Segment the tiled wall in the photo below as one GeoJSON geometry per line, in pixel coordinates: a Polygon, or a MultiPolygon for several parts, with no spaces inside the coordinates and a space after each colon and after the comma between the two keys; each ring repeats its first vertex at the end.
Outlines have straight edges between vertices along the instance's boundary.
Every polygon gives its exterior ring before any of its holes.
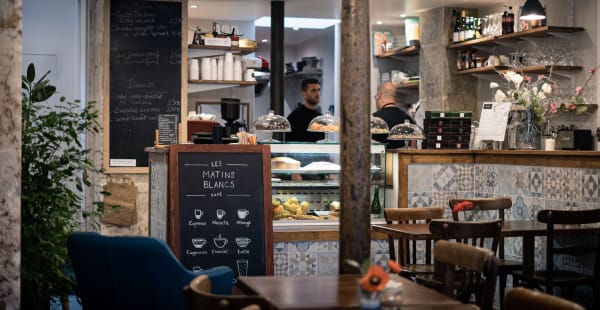
{"type": "MultiPolygon", "coordinates": [[[[451,211],[447,204],[450,197],[487,197],[510,196],[514,205],[506,214],[506,220],[534,219],[538,211],[546,208],[561,209],[585,209],[600,208],[600,169],[580,169],[528,166],[477,164],[459,164],[437,165],[414,164],[409,166],[408,207],[426,207],[436,205],[446,207],[445,218],[451,219],[451,211]]],[[[338,274],[338,242],[333,241],[325,242],[282,242],[274,244],[275,268],[275,276],[317,275],[338,274]]],[[[371,259],[383,266],[389,257],[387,240],[373,240],[371,244],[371,259]]],[[[505,243],[506,259],[521,259],[522,251],[521,238],[507,238],[505,243]]],[[[543,268],[545,263],[545,239],[536,237],[536,268],[543,268]]],[[[563,261],[557,263],[579,271],[587,270],[586,266],[591,266],[591,261],[563,261]]],[[[473,217],[477,220],[493,220],[495,215],[480,212],[473,217]]]]}

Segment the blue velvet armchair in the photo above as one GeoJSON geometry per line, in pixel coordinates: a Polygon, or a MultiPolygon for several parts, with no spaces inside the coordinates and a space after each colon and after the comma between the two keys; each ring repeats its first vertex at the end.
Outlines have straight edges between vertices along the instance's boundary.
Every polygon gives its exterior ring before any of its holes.
{"type": "Polygon", "coordinates": [[[196,272],[192,272],[183,267],[166,244],[158,239],[142,236],[105,236],[92,232],[75,232],[68,238],[68,250],[77,282],[77,293],[81,300],[84,309],[184,309],[183,287],[199,274],[207,274],[211,281],[212,292],[218,294],[232,294],[233,272],[230,267],[222,266],[196,272]]]}

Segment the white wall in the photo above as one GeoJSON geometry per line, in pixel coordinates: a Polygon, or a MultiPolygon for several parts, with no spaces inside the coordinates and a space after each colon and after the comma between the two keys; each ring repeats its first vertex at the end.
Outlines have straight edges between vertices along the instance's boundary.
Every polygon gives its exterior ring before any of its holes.
{"type": "MultiPolygon", "coordinates": [[[[85,41],[85,19],[80,18],[85,15],[85,0],[23,0],[23,65],[24,71],[30,62],[34,62],[38,78],[48,70],[52,71],[49,77],[51,81],[57,88],[58,94],[65,97],[69,100],[79,99],[83,102],[87,101],[85,97],[85,44],[81,43],[85,41]]],[[[59,96],[53,99],[57,101],[59,96]]]]}

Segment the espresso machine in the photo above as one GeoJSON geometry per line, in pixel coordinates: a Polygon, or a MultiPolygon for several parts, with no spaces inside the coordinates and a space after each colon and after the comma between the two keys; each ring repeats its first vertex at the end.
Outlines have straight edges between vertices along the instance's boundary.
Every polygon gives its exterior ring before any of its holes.
{"type": "Polygon", "coordinates": [[[246,124],[237,121],[240,116],[240,99],[232,98],[221,98],[221,118],[226,121],[225,126],[223,130],[223,137],[228,137],[235,136],[239,132],[241,128],[246,129],[246,124]]]}

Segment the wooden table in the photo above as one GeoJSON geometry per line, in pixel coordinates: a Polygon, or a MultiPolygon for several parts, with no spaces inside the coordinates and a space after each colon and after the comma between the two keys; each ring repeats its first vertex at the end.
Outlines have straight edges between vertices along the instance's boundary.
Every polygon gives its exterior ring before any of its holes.
{"type": "MultiPolygon", "coordinates": [[[[261,295],[270,299],[277,309],[359,309],[357,282],[360,275],[333,275],[331,276],[308,276],[286,277],[262,276],[238,277],[238,288],[247,295],[261,295]]],[[[478,309],[470,305],[464,305],[457,301],[438,292],[401,277],[397,277],[403,284],[403,296],[404,300],[402,308],[419,310],[434,309],[453,309],[457,310],[478,309]]]]}
{"type": "MultiPolygon", "coordinates": [[[[535,236],[546,236],[546,224],[540,222],[536,220],[521,220],[519,221],[505,221],[502,226],[501,237],[523,237],[523,263],[525,272],[530,274],[534,271],[535,262],[534,247],[535,236]]],[[[371,226],[373,231],[386,234],[395,238],[403,238],[415,240],[422,240],[434,238],[429,230],[429,224],[375,224],[371,226]]],[[[555,225],[555,235],[573,235],[596,234],[600,233],[600,225],[594,224],[584,225],[555,225]]]]}

